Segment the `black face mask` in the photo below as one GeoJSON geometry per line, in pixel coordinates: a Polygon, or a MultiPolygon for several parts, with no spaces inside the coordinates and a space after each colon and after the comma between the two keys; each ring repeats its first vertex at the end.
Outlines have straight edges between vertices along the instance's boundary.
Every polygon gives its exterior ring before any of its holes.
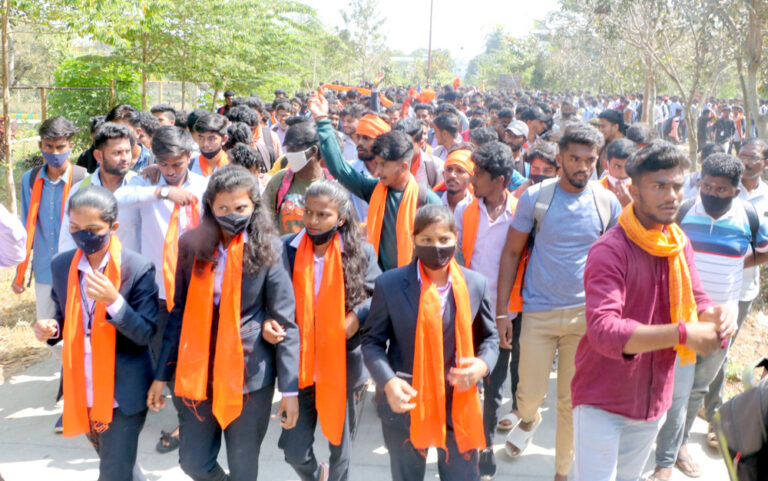
{"type": "Polygon", "coordinates": [[[213,159],[222,149],[222,147],[220,147],[215,150],[210,152],[205,152],[201,151],[201,155],[202,155],[208,159],[213,159]]]}
{"type": "Polygon", "coordinates": [[[530,174],[529,178],[534,183],[532,184],[537,184],[543,181],[555,177],[542,174],[530,174]]]}
{"type": "Polygon", "coordinates": [[[733,197],[722,198],[708,194],[700,193],[702,204],[707,214],[714,218],[718,218],[729,210],[732,204],[733,197]]]}
{"type": "Polygon", "coordinates": [[[96,234],[86,230],[80,230],[70,234],[72,235],[73,240],[77,246],[84,254],[89,255],[96,253],[106,247],[109,242],[110,236],[110,232],[103,234],[96,234]]]}
{"type": "Polygon", "coordinates": [[[326,243],[331,240],[338,230],[338,225],[334,225],[331,229],[319,234],[312,234],[308,231],[306,231],[306,234],[314,245],[322,245],[326,243]]]}
{"type": "Polygon", "coordinates": [[[252,214],[245,214],[232,213],[222,216],[214,216],[221,229],[231,235],[236,235],[244,231],[249,223],[252,214]]]}
{"type": "Polygon", "coordinates": [[[440,246],[429,246],[414,244],[414,252],[416,256],[427,268],[434,270],[440,269],[446,266],[454,256],[456,247],[456,245],[439,247],[440,246]]]}

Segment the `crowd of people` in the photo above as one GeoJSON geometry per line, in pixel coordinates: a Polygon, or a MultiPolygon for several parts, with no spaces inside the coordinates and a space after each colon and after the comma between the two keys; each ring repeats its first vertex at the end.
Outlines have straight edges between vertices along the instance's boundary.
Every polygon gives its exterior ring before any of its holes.
{"type": "Polygon", "coordinates": [[[62,342],[62,417],[55,428],[67,436],[86,435],[100,456],[99,480],[143,480],[136,447],[148,410],[175,409],[179,425],[158,439],[158,452],[178,451],[181,469],[193,480],[257,480],[260,454],[277,389],[282,432],[277,443],[297,476],[304,481],[355,479],[351,453],[361,391],[372,381],[393,481],[424,480],[427,448],[438,448],[438,471],[442,480],[492,480],[500,463],[524,455],[545,415],[557,416],[554,480],[638,480],[655,445],[656,468],[647,480],[668,481],[675,466],[692,478],[702,473],[686,446],[699,408],[709,423],[722,402],[727,353],[759,292],[759,265],[768,260],[768,187],[761,177],[768,158],[768,144],[754,135],[754,127],[730,117],[739,102],[711,99],[703,105],[698,129],[685,129],[679,99],[659,96],[655,126],[639,122],[643,97],[539,92],[483,91],[465,87],[380,89],[381,76],[363,88],[325,85],[311,94],[276,91],[272,103],[227,91],[221,109],[185,112],[161,103],[144,112],[122,103],[89,123],[92,145],[76,159],[71,156],[78,128],[63,116],[45,120],[38,129],[44,164],[26,171],[21,181],[21,221],[0,207],[1,263],[19,266],[11,289],[19,295],[34,283],[37,338],[52,345],[62,342]],[[697,134],[701,170],[690,173],[688,157],[674,143],[697,134]],[[557,372],[557,412],[542,413],[551,371],[557,372]],[[328,462],[318,461],[313,450],[317,423],[331,450],[328,462]],[[216,460],[225,438],[228,473],[216,460]],[[506,456],[498,460],[493,447],[501,433],[506,456]],[[511,406],[502,412],[506,386],[510,386],[511,406]]]}

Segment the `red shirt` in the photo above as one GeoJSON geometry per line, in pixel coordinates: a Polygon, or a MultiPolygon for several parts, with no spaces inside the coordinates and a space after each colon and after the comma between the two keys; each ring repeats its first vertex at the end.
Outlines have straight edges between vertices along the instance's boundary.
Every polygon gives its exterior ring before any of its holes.
{"type": "MultiPolygon", "coordinates": [[[[668,259],[649,255],[628,238],[621,226],[617,225],[600,238],[589,251],[584,276],[586,299],[586,314],[587,330],[578,347],[575,359],[575,374],[571,384],[573,406],[588,405],[636,420],[654,420],[669,409],[672,399],[676,352],[671,348],[633,355],[622,354],[624,347],[638,325],[665,325],[671,323],[668,288],[668,259]]],[[[691,275],[694,295],[699,313],[713,303],[703,289],[695,267],[692,247],[689,240],[683,248],[691,275]]]]}

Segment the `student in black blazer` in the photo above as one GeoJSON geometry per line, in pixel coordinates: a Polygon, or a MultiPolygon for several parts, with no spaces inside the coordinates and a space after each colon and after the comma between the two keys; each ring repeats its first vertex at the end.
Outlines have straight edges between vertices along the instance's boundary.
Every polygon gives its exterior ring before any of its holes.
{"type": "Polygon", "coordinates": [[[475,385],[494,367],[498,354],[498,339],[486,281],[481,275],[459,266],[453,258],[456,244],[456,227],[451,210],[444,206],[428,205],[418,210],[414,223],[415,260],[411,264],[382,274],[376,282],[369,315],[363,327],[362,349],[365,363],[377,385],[376,402],[386,446],[390,455],[392,480],[411,481],[425,479],[426,447],[438,447],[438,466],[441,480],[478,480],[478,449],[485,447],[482,423],[482,412],[475,385]],[[430,346],[441,346],[443,358],[439,359],[434,349],[429,357],[430,346]],[[444,390],[445,410],[439,396],[429,397],[444,390]],[[436,376],[435,387],[428,389],[429,383],[430,375],[436,376]],[[442,318],[442,328],[427,321],[442,318]],[[438,425],[432,414],[443,411],[438,425]],[[434,343],[436,332],[438,337],[442,329],[441,343],[434,343]],[[435,374],[441,363],[444,372],[435,374]],[[454,430],[455,423],[463,429],[454,430]]]}
{"type": "MultiPolygon", "coordinates": [[[[300,413],[296,427],[282,432],[278,445],[284,450],[286,460],[294,469],[302,481],[326,480],[345,481],[349,478],[350,446],[350,433],[354,427],[354,390],[368,380],[369,374],[363,365],[360,344],[359,326],[365,323],[375,279],[381,274],[373,247],[367,243],[359,226],[349,194],[339,183],[321,180],[312,184],[305,193],[304,228],[300,233],[283,236],[283,260],[286,269],[293,279],[297,303],[297,323],[304,319],[299,314],[304,302],[310,302],[315,317],[306,321],[312,324],[302,331],[302,350],[315,348],[310,361],[306,361],[306,386],[301,386],[300,380],[299,405],[300,413]],[[333,397],[335,385],[326,383],[324,387],[319,387],[323,377],[317,373],[319,352],[330,345],[323,334],[330,325],[337,327],[336,347],[343,347],[333,359],[346,363],[346,396],[333,397]],[[313,450],[314,434],[318,419],[329,441],[330,457],[329,464],[317,462],[313,450]],[[330,420],[317,412],[330,406],[333,401],[343,402],[346,406],[343,416],[330,420]],[[337,309],[335,315],[320,309],[335,295],[343,302],[343,310],[337,309]],[[343,279],[334,279],[327,264],[336,261],[341,268],[343,279]],[[322,388],[331,393],[332,401],[321,404],[325,399],[322,388]],[[304,252],[303,263],[300,255],[297,265],[297,251],[304,252]],[[314,300],[306,295],[307,291],[314,293],[314,300]],[[339,249],[338,257],[331,251],[339,249]]],[[[332,381],[339,382],[337,368],[333,365],[332,381]]],[[[277,329],[275,341],[279,342],[282,333],[277,329]]],[[[326,411],[326,415],[341,414],[337,411],[326,411]]]]}
{"type": "Polygon", "coordinates": [[[280,408],[281,425],[288,430],[295,425],[298,414],[298,373],[299,335],[294,319],[295,307],[291,280],[281,263],[282,246],[260,197],[258,187],[252,175],[243,167],[231,165],[219,169],[211,176],[203,200],[204,214],[200,225],[180,238],[176,280],[175,306],[170,314],[154,382],[147,397],[148,406],[156,411],[164,407],[163,388],[174,377],[174,403],[179,413],[180,429],[180,465],[193,480],[257,480],[259,452],[268,424],[276,376],[279,390],[283,395],[280,408]],[[283,341],[276,345],[269,344],[262,336],[262,325],[274,319],[285,333],[283,341]],[[227,454],[230,473],[226,474],[217,461],[222,432],[227,442],[227,454]],[[242,393],[234,388],[242,384],[242,393]]]}
{"type": "Polygon", "coordinates": [[[52,296],[56,309],[55,318],[38,320],[34,331],[38,339],[53,345],[64,339],[63,359],[64,409],[64,436],[86,433],[98,453],[100,460],[99,481],[131,481],[136,463],[138,437],[144,423],[147,411],[145,401],[147,391],[152,381],[152,363],[148,345],[156,329],[158,287],[154,281],[155,267],[149,260],[134,252],[122,249],[115,232],[118,228],[116,199],[108,190],[97,186],[90,186],[75,193],[69,201],[69,229],[78,248],[58,254],[52,261],[53,284],[52,296]]]}

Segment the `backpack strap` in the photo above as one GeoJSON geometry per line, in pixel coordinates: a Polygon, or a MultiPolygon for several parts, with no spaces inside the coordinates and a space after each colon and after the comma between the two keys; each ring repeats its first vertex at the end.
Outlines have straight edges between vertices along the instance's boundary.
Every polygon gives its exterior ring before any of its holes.
{"type": "Polygon", "coordinates": [[[281,181],[280,187],[277,193],[276,200],[275,211],[278,212],[292,184],[295,175],[293,171],[289,169],[287,169],[281,181]]]}
{"type": "MultiPolygon", "coordinates": [[[[40,171],[45,164],[43,164],[43,165],[35,167],[31,170],[28,182],[30,190],[34,189],[34,184],[40,171]]],[[[74,171],[73,174],[74,176],[74,171]]]]}
{"type": "Polygon", "coordinates": [[[533,221],[533,226],[530,235],[534,237],[539,232],[541,223],[549,208],[553,199],[557,183],[559,180],[557,177],[552,179],[548,179],[541,182],[541,187],[534,206],[533,221]]]}
{"type": "Polygon", "coordinates": [[[437,171],[434,159],[431,155],[422,155],[424,162],[425,169],[427,177],[427,182],[430,187],[434,187],[437,183],[437,171]]]}
{"type": "Polygon", "coordinates": [[[597,181],[590,181],[591,188],[597,209],[598,215],[601,222],[601,235],[607,231],[611,220],[611,194],[608,190],[597,184],[597,181]]]}
{"type": "Polygon", "coordinates": [[[752,203],[744,199],[740,199],[744,207],[748,220],[751,234],[750,241],[753,257],[756,257],[757,241],[757,235],[760,225],[759,216],[755,207],[752,203]]]}
{"type": "Polygon", "coordinates": [[[679,226],[688,212],[695,203],[696,197],[691,197],[684,200],[679,209],[676,219],[676,222],[679,226]]]}

